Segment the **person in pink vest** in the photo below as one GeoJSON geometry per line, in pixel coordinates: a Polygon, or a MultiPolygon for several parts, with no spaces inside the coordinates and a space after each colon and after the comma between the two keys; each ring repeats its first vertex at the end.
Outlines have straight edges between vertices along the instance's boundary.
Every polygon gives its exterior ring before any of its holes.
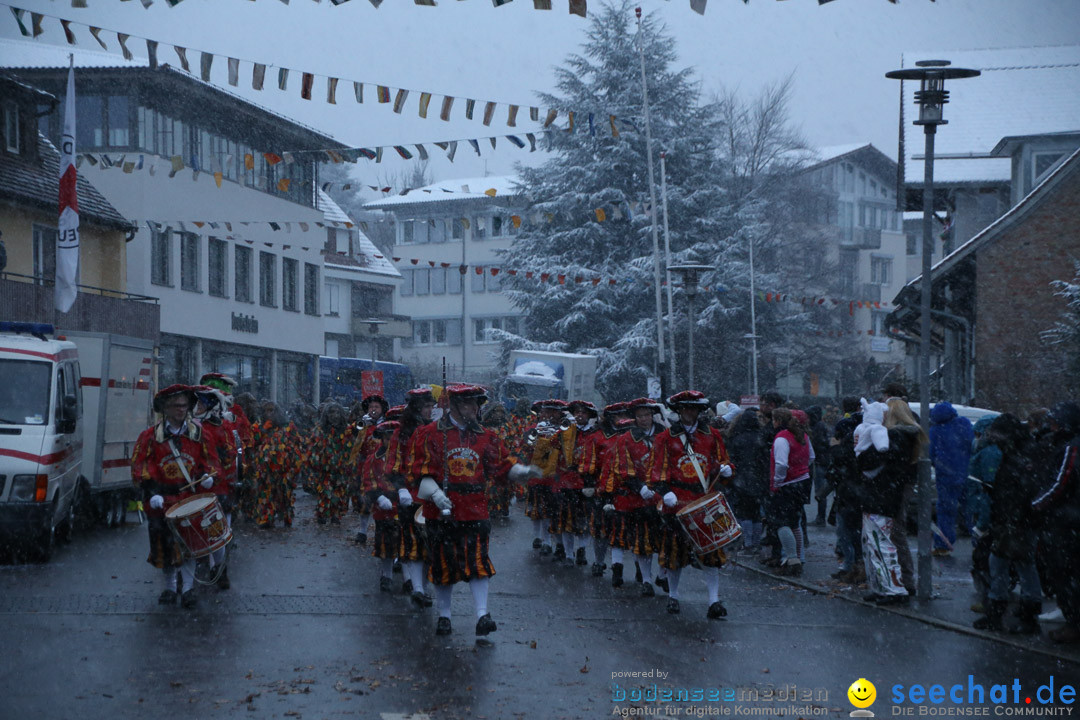
{"type": "Polygon", "coordinates": [[[770,456],[770,493],[766,508],[766,522],[772,529],[779,540],[781,547],[780,565],[777,570],[778,574],[788,576],[799,576],[802,572],[802,527],[803,507],[807,500],[810,477],[810,468],[816,457],[807,431],[809,425],[808,418],[802,410],[783,408],[775,408],[772,415],[773,425],[778,431],[774,439],[770,456]]]}

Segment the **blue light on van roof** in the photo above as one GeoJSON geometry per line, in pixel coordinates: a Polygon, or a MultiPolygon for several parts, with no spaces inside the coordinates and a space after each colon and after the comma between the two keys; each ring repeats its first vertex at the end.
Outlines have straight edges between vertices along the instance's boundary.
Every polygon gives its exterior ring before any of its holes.
{"type": "Polygon", "coordinates": [[[29,334],[34,336],[51,335],[55,334],[55,329],[53,325],[49,323],[36,323],[5,321],[0,321],[0,332],[20,334],[29,334]]]}

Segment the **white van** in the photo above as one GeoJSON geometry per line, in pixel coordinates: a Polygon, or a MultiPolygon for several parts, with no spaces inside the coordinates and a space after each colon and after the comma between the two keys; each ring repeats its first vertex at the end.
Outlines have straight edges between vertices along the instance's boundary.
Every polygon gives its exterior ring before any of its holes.
{"type": "Polygon", "coordinates": [[[74,523],[74,501],[82,470],[82,398],[77,346],[71,342],[48,338],[54,329],[48,324],[0,322],[0,533],[6,540],[29,541],[39,560],[46,561],[51,557],[57,535],[70,537],[74,523]]]}

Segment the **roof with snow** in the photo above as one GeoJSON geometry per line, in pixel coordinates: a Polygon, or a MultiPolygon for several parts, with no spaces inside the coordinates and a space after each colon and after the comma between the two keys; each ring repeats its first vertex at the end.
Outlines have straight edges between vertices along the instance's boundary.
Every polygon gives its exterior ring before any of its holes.
{"type": "MultiPolygon", "coordinates": [[[[949,93],[949,102],[943,110],[947,125],[939,128],[935,139],[934,184],[994,182],[1008,182],[1012,176],[1009,158],[987,158],[1001,139],[1008,136],[1035,135],[1080,130],[1080,45],[1065,46],[936,51],[904,54],[903,65],[908,68],[921,59],[947,59],[956,67],[978,69],[982,76],[961,80],[946,81],[945,88],[949,93]]],[[[924,169],[921,157],[924,151],[923,129],[911,123],[918,118],[918,107],[914,102],[915,81],[904,83],[904,120],[905,176],[907,184],[922,185],[924,169]]]]}
{"type": "MultiPolygon", "coordinates": [[[[1022,221],[1043,202],[1063,180],[1080,171],[1080,149],[1077,149],[1015,206],[993,223],[935,264],[931,271],[931,278],[945,274],[966,257],[997,237],[1000,233],[1022,221]]],[[[921,283],[921,275],[908,282],[902,289],[899,298],[905,294],[915,292],[921,283]]]]}
{"type": "Polygon", "coordinates": [[[348,215],[324,190],[318,189],[318,205],[326,220],[331,222],[356,224],[348,215]]]}
{"type": "Polygon", "coordinates": [[[439,182],[419,188],[405,190],[399,195],[365,203],[365,208],[391,210],[398,207],[416,204],[451,201],[493,199],[488,191],[495,190],[494,198],[520,196],[516,176],[490,176],[476,178],[454,179],[439,182]]]}
{"type": "Polygon", "coordinates": [[[357,236],[355,240],[355,254],[351,255],[336,253],[324,253],[324,260],[326,264],[392,278],[402,278],[401,274],[392,263],[356,225],[343,209],[324,191],[319,189],[319,206],[327,221],[352,224],[357,236]]]}

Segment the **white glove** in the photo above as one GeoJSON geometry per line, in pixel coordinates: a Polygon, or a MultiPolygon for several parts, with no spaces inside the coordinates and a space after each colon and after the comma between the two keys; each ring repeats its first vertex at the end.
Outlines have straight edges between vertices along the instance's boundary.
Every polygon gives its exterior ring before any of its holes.
{"type": "Polygon", "coordinates": [[[655,492],[651,490],[648,486],[643,485],[640,490],[640,495],[644,501],[648,501],[655,497],[655,492]]]}
{"type": "Polygon", "coordinates": [[[542,470],[534,465],[528,465],[517,463],[509,470],[508,477],[510,481],[517,483],[526,482],[528,479],[542,476],[542,470]]]}
{"type": "Polygon", "coordinates": [[[726,478],[730,478],[733,472],[732,467],[728,464],[724,464],[720,466],[719,471],[720,476],[726,478]]]}
{"type": "Polygon", "coordinates": [[[401,487],[398,491],[399,504],[403,507],[407,507],[412,506],[413,502],[411,494],[407,489],[401,487]]]}
{"type": "Polygon", "coordinates": [[[201,487],[208,490],[212,488],[214,484],[214,479],[211,475],[206,477],[200,483],[201,487]]]}
{"type": "Polygon", "coordinates": [[[595,494],[595,488],[583,488],[582,492],[585,498],[592,498],[595,494]]]}
{"type": "Polygon", "coordinates": [[[154,494],[150,499],[150,507],[154,509],[159,509],[163,508],[164,503],[164,499],[162,495],[154,494]]]}
{"type": "Polygon", "coordinates": [[[677,504],[678,500],[677,496],[673,492],[669,491],[663,497],[663,504],[667,507],[673,507],[677,504]]]}
{"type": "Polygon", "coordinates": [[[604,513],[610,513],[615,511],[615,507],[614,505],[609,503],[610,504],[605,504],[602,509],[604,513]]]}
{"type": "Polygon", "coordinates": [[[431,500],[444,514],[448,514],[451,509],[452,509],[453,505],[451,501],[441,489],[432,494],[431,500]]]}
{"type": "Polygon", "coordinates": [[[391,510],[393,506],[392,502],[384,495],[380,495],[377,500],[376,503],[379,509],[385,511],[391,510]]]}

